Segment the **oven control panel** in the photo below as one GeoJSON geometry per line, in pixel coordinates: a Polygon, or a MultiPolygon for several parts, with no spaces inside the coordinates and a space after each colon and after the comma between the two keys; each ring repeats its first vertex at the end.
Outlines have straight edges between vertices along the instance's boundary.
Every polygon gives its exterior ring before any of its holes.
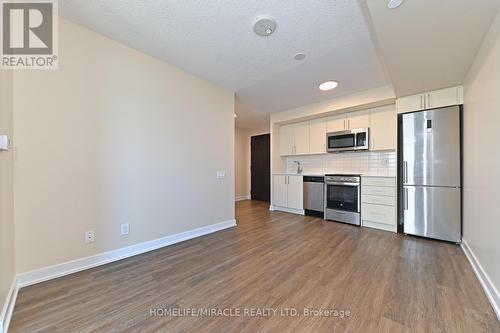
{"type": "Polygon", "coordinates": [[[358,175],[325,175],[325,182],[330,183],[332,182],[337,183],[360,183],[361,179],[362,178],[358,175]]]}

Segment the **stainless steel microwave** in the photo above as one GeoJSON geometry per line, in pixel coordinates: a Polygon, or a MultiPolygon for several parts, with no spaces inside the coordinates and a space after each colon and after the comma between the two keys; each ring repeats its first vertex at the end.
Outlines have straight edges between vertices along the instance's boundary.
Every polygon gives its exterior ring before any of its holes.
{"type": "Polygon", "coordinates": [[[362,150],[369,150],[369,128],[359,128],[350,130],[327,133],[326,138],[326,146],[328,152],[351,151],[362,150]]]}

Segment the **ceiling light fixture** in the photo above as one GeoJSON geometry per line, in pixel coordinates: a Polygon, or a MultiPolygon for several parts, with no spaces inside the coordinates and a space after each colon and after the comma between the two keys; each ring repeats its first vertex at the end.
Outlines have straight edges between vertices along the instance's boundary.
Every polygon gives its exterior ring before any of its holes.
{"type": "Polygon", "coordinates": [[[337,87],[339,82],[331,80],[333,81],[326,81],[320,84],[319,87],[320,90],[325,91],[331,90],[337,87]]]}
{"type": "Polygon", "coordinates": [[[399,7],[404,1],[405,0],[389,0],[389,1],[388,5],[387,5],[389,9],[395,9],[399,7]]]}
{"type": "Polygon", "coordinates": [[[301,52],[299,52],[294,55],[294,59],[298,61],[302,60],[306,58],[306,54],[301,52]]]}
{"type": "Polygon", "coordinates": [[[269,17],[259,17],[256,21],[254,25],[254,31],[257,35],[265,37],[270,35],[276,30],[276,26],[277,26],[276,22],[273,18],[269,17]]]}

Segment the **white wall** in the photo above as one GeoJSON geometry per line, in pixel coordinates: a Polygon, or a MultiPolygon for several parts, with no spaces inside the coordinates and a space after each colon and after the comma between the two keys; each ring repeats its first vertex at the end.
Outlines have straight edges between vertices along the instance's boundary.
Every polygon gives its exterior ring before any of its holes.
{"type": "Polygon", "coordinates": [[[58,71],[19,71],[14,74],[14,125],[16,156],[15,167],[16,266],[19,273],[217,223],[234,219],[234,117],[234,97],[233,93],[65,20],[60,19],[60,61],[58,71]],[[85,230],[96,230],[96,243],[84,245],[85,230]],[[130,223],[130,236],[120,236],[120,223],[130,223]],[[216,170],[226,170],[225,180],[216,179],[216,170]]]}
{"type": "Polygon", "coordinates": [[[465,83],[464,130],[464,177],[463,238],[470,247],[497,290],[497,298],[500,288],[500,207],[499,203],[500,175],[500,151],[497,146],[500,121],[500,12],[496,18],[469,72],[465,83]]]}
{"type": "Polygon", "coordinates": [[[242,200],[250,198],[250,134],[248,129],[235,128],[235,194],[236,200],[242,200]]]}
{"type": "MultiPolygon", "coordinates": [[[[14,258],[14,229],[13,206],[13,153],[11,149],[10,151],[0,151],[0,328],[2,325],[2,320],[4,305],[7,300],[8,293],[14,279],[15,273],[14,258]]],[[[0,134],[6,134],[12,137],[13,130],[12,115],[12,71],[0,70],[0,134]]]]}

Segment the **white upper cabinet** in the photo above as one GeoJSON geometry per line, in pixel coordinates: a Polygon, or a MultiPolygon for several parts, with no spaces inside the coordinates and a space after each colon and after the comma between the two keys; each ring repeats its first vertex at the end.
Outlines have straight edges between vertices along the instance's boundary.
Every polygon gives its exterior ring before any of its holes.
{"type": "Polygon", "coordinates": [[[359,111],[348,113],[347,116],[347,125],[346,129],[366,128],[370,126],[370,111],[368,110],[361,110],[363,111],[359,111]]]}
{"type": "Polygon", "coordinates": [[[327,132],[331,132],[342,131],[347,129],[347,119],[346,114],[340,114],[338,115],[334,115],[327,118],[327,132]]]}
{"type": "Polygon", "coordinates": [[[403,97],[396,100],[396,105],[397,113],[403,113],[423,110],[443,107],[463,104],[463,86],[458,86],[434,91],[427,92],[415,95],[403,97]]]}
{"type": "Polygon", "coordinates": [[[319,119],[311,120],[309,123],[309,154],[317,154],[326,153],[326,136],[327,118],[321,118],[319,119]]]}
{"type": "Polygon", "coordinates": [[[289,125],[284,125],[280,127],[280,134],[279,132],[280,140],[280,155],[293,155],[294,153],[295,139],[295,126],[296,125],[293,124],[289,125]]]}
{"type": "Polygon", "coordinates": [[[454,105],[458,105],[463,104],[463,87],[455,87],[428,92],[425,97],[426,103],[426,109],[444,107],[454,105]]]}
{"type": "Polygon", "coordinates": [[[395,150],[397,145],[397,116],[394,104],[373,109],[370,112],[370,150],[395,150]]]}
{"type": "Polygon", "coordinates": [[[294,137],[295,143],[294,154],[300,155],[303,154],[309,154],[309,123],[307,120],[306,122],[302,122],[297,124],[295,124],[294,132],[295,138],[294,137]]]}

